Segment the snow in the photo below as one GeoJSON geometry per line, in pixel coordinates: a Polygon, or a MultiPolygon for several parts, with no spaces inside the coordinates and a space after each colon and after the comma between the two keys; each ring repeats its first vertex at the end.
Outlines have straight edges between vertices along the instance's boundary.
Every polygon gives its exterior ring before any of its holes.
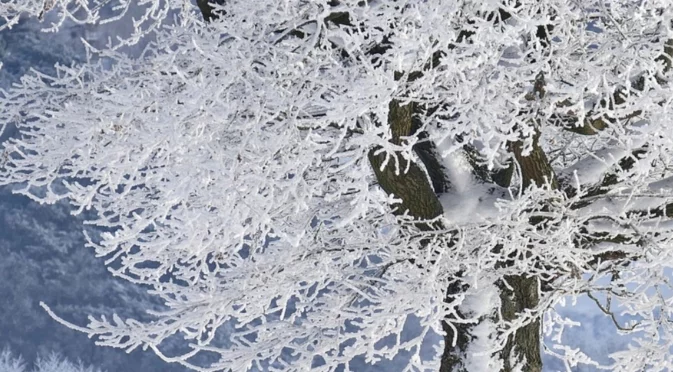
{"type": "Polygon", "coordinates": [[[474,285],[475,291],[466,296],[461,305],[461,310],[467,315],[475,318],[482,319],[475,327],[470,330],[470,335],[471,339],[465,352],[464,366],[468,372],[484,372],[500,370],[503,361],[493,357],[494,352],[497,348],[493,339],[496,329],[496,325],[490,319],[494,316],[493,311],[500,306],[499,289],[487,278],[476,278],[474,285]]]}
{"type": "Polygon", "coordinates": [[[642,137],[634,140],[626,146],[615,141],[610,142],[607,147],[596,151],[559,173],[559,177],[571,180],[577,179],[581,185],[593,185],[599,183],[603,178],[606,171],[616,165],[618,161],[637,149],[643,146],[646,142],[646,138],[642,137]]]}
{"type": "Polygon", "coordinates": [[[444,217],[449,224],[456,225],[478,223],[497,217],[500,211],[497,205],[498,201],[506,197],[506,190],[495,185],[482,183],[474,176],[472,167],[463,152],[457,152],[446,153],[452,146],[446,141],[437,148],[442,157],[441,163],[445,169],[451,185],[449,192],[440,195],[440,201],[444,209],[444,217]]]}
{"type": "Polygon", "coordinates": [[[20,356],[14,356],[10,349],[5,349],[0,352],[0,371],[5,372],[101,372],[101,370],[93,367],[83,365],[81,362],[77,363],[73,363],[53,352],[44,357],[39,357],[31,367],[27,366],[20,356]]]}
{"type": "Polygon", "coordinates": [[[473,285],[474,291],[467,295],[461,304],[461,310],[473,317],[481,317],[489,315],[500,305],[499,290],[492,282],[493,281],[486,278],[474,278],[475,283],[473,285]]]}
{"type": "MultiPolygon", "coordinates": [[[[469,4],[439,0],[397,6],[383,1],[372,7],[345,0],[337,6],[357,18],[357,27],[322,27],[328,6],[312,1],[228,1],[226,21],[204,24],[188,1],[143,2],[138,20],[125,32],[84,32],[97,37],[122,36],[103,58],[112,64],[63,65],[55,78],[33,72],[0,96],[0,121],[15,122],[23,135],[4,143],[0,182],[41,203],[63,202],[106,233],[89,235],[86,245],[105,260],[112,275],[150,288],[165,306],[141,318],[128,305],[149,306],[122,297],[127,312],[113,315],[95,306],[84,308],[90,319],[53,299],[43,299],[53,318],[105,345],[123,349],[143,347],[167,362],[203,371],[281,367],[304,369],[321,359],[320,371],[375,364],[423,371],[437,362],[420,356],[424,344],[459,305],[477,322],[465,361],[471,370],[493,370],[499,362],[482,356],[495,351],[492,339],[523,324],[524,312],[511,324],[492,315],[499,309],[494,284],[513,274],[552,278],[557,289],[540,286],[543,303],[531,314],[538,317],[562,296],[597,291],[604,296],[619,288],[621,305],[641,320],[639,327],[650,338],[616,355],[615,369],[643,370],[650,365],[672,367],[664,343],[673,340],[660,321],[670,306],[651,292],[667,285],[663,272],[673,267],[667,248],[673,239],[671,221],[626,212],[667,202],[667,168],[673,161],[669,101],[673,88],[654,78],[665,29],[659,26],[671,18],[664,1],[622,2],[606,11],[600,3],[581,8],[566,0],[521,1],[515,23],[473,22],[473,39],[458,46],[454,42],[466,19],[479,19],[503,5],[498,1],[469,4]],[[453,188],[441,196],[446,231],[424,231],[412,220],[391,214],[391,197],[378,186],[367,156],[373,148],[410,155],[414,142],[395,144],[385,123],[392,99],[410,100],[439,109],[422,123],[443,155],[442,163],[453,188]],[[476,179],[458,141],[475,145],[489,166],[508,156],[511,142],[529,139],[539,130],[544,147],[556,158],[562,186],[595,186],[630,152],[643,149],[645,158],[588,206],[574,210],[585,194],[565,195],[567,188],[534,187],[515,193],[476,179]],[[580,248],[577,237],[599,231],[646,235],[648,259],[599,269],[593,265],[596,253],[609,247],[580,248]],[[636,123],[618,121],[591,139],[579,140],[560,135],[544,121],[563,108],[555,104],[568,98],[572,108],[617,117],[640,111],[636,123]],[[635,76],[648,76],[647,89],[629,94],[623,107],[596,106],[635,76]],[[462,305],[444,302],[447,286],[461,271],[470,278],[462,305]],[[443,63],[412,82],[393,79],[398,69],[419,69],[438,51],[443,63]],[[540,23],[554,23],[554,48],[544,51],[532,36],[540,23]],[[532,100],[525,97],[539,71],[544,71],[549,95],[532,100]],[[126,49],[144,35],[152,40],[139,58],[130,58],[126,49]],[[610,288],[591,280],[605,269],[619,270],[610,288]],[[362,54],[384,39],[390,41],[389,50],[372,58],[362,54]],[[280,37],[303,23],[310,37],[280,37]],[[596,23],[602,32],[587,32],[587,10],[596,23]],[[170,18],[174,27],[153,30],[170,18]]],[[[555,345],[567,363],[592,365],[590,360],[566,345],[555,345]]],[[[39,15],[43,2],[29,1],[6,10],[11,19],[19,8],[39,15]]],[[[24,258],[13,249],[5,261],[9,274],[24,258]]],[[[78,270],[58,262],[51,271],[37,265],[40,273],[78,270]]],[[[40,286],[28,279],[13,284],[12,290],[40,286]]],[[[71,251],[52,239],[49,249],[71,251]]],[[[90,291],[107,296],[103,283],[90,291]]],[[[56,20],[69,16],[66,12],[51,11],[56,20]]],[[[118,9],[123,13],[136,3],[127,1],[118,9]]],[[[131,24],[111,16],[110,25],[131,24]]],[[[8,59],[1,72],[19,65],[8,59]]],[[[70,285],[68,296],[80,296],[70,285]]]]}
{"type": "Polygon", "coordinates": [[[483,372],[498,371],[502,369],[503,363],[501,360],[492,357],[494,346],[491,338],[495,331],[495,325],[489,320],[484,320],[478,324],[472,329],[471,334],[474,338],[469,345],[465,352],[466,356],[464,366],[468,372],[483,372]]]}

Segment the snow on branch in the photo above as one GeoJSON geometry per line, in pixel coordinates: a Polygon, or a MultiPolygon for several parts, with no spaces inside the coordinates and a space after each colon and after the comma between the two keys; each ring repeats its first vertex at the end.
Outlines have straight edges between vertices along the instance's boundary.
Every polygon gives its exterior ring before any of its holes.
{"type": "MultiPolygon", "coordinates": [[[[540,327],[559,333],[569,322],[555,316],[541,326],[540,319],[567,296],[612,294],[613,307],[597,306],[612,317],[619,331],[637,335],[631,349],[613,354],[613,370],[670,369],[670,292],[668,276],[672,267],[673,207],[670,184],[673,149],[669,78],[671,11],[668,1],[629,2],[547,0],[495,1],[226,1],[215,5],[217,16],[204,21],[196,6],[185,0],[2,2],[3,28],[17,23],[21,14],[55,15],[54,29],[65,19],[94,24],[132,17],[133,31],[101,49],[89,48],[88,62],[58,67],[54,77],[33,70],[0,96],[0,123],[16,125],[20,133],[2,144],[0,183],[41,203],[69,202],[75,215],[90,211],[88,223],[101,229],[100,238],[88,237],[88,246],[105,261],[112,275],[145,286],[166,305],[149,321],[91,316],[87,325],[74,324],[42,305],[58,322],[95,338],[97,344],[129,350],[141,348],[197,371],[245,370],[332,370],[409,355],[402,368],[413,371],[452,367],[474,370],[499,367],[540,370],[540,327]],[[125,54],[123,48],[147,36],[152,39],[138,58],[125,54]],[[423,351],[433,334],[445,337],[434,354],[423,351]],[[619,325],[624,315],[639,318],[633,327],[619,325]],[[589,131],[565,130],[599,120],[589,131]]],[[[599,364],[562,341],[559,335],[550,349],[569,366],[599,364]]]]}

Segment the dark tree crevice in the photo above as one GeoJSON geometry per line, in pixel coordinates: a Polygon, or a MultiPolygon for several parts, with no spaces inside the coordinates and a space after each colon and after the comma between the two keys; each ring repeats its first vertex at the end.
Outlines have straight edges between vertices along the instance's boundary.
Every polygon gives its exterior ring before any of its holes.
{"type": "Polygon", "coordinates": [[[215,4],[220,5],[224,5],[225,0],[197,0],[196,2],[203,17],[206,22],[210,22],[220,18],[220,16],[225,14],[227,14],[220,10],[218,10],[212,5],[215,4]]]}

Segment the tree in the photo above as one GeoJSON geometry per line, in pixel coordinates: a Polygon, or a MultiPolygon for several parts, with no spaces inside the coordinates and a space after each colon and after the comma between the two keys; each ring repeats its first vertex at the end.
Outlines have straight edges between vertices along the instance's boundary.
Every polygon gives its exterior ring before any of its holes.
{"type": "MultiPolygon", "coordinates": [[[[60,357],[57,353],[52,353],[47,356],[39,358],[35,361],[35,364],[31,371],[38,372],[100,372],[100,370],[85,366],[80,362],[74,364],[67,360],[60,357]]],[[[8,372],[22,372],[27,371],[21,356],[15,357],[9,349],[3,349],[0,353],[0,370],[8,372]]]]}
{"type": "MultiPolygon", "coordinates": [[[[672,369],[669,282],[672,232],[670,108],[673,44],[669,1],[582,1],[557,0],[445,1],[197,1],[198,8],[179,0],[148,2],[132,36],[91,54],[87,64],[60,68],[56,77],[34,73],[0,96],[0,122],[16,122],[23,136],[5,143],[0,183],[24,185],[17,191],[45,204],[66,198],[77,213],[92,209],[98,216],[89,222],[110,231],[88,243],[108,263],[112,274],[149,287],[167,306],[148,323],[119,318],[92,318],[86,328],[66,322],[44,305],[54,319],[97,338],[97,344],[127,349],[148,348],[164,359],[201,371],[242,370],[339,370],[361,355],[368,362],[391,358],[406,349],[411,355],[403,370],[542,370],[541,351],[556,355],[569,367],[597,364],[581,352],[560,344],[542,348],[541,333],[559,335],[570,321],[555,314],[553,306],[568,296],[589,295],[620,331],[636,335],[631,349],[612,354],[612,370],[672,369]],[[136,42],[142,34],[155,38],[139,59],[128,58],[116,48],[136,42]],[[421,346],[434,331],[445,336],[442,345],[430,360],[421,356],[421,346]],[[184,353],[167,355],[161,345],[177,335],[185,340],[184,353]],[[116,61],[108,70],[99,62],[104,58],[116,61]],[[419,324],[415,332],[404,331],[412,320],[419,324]]],[[[22,10],[38,15],[47,8],[84,23],[97,21],[96,6],[63,1],[2,5],[8,22],[22,10]]],[[[131,2],[120,0],[120,17],[131,2]]]]}

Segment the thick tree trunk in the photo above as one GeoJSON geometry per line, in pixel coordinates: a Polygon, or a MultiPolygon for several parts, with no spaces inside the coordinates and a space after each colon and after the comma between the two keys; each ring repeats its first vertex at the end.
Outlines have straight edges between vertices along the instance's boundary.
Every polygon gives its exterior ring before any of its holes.
{"type": "MultiPolygon", "coordinates": [[[[369,159],[379,184],[383,190],[401,200],[400,204],[396,206],[396,212],[401,214],[407,211],[413,217],[424,220],[434,219],[442,214],[442,207],[432,185],[423,171],[418,164],[409,161],[397,154],[393,155],[398,159],[389,159],[385,167],[383,165],[388,155],[382,152],[377,154],[380,148],[375,148],[369,151],[369,159]],[[408,171],[404,171],[408,167],[408,171]]],[[[403,105],[396,101],[392,101],[389,106],[388,124],[392,133],[392,142],[399,145],[402,137],[411,135],[413,130],[412,119],[414,109],[413,104],[403,105]]]]}
{"type": "MultiPolygon", "coordinates": [[[[407,213],[411,216],[420,220],[431,220],[442,215],[443,210],[436,193],[447,190],[449,186],[438,159],[428,158],[433,155],[432,148],[415,149],[422,152],[421,158],[425,167],[434,167],[428,171],[430,180],[420,165],[413,162],[409,163],[398,154],[391,155],[397,157],[398,163],[393,159],[388,159],[387,165],[383,166],[387,155],[383,153],[376,154],[379,148],[370,149],[369,159],[380,186],[386,193],[393,195],[402,202],[393,206],[397,215],[407,213]],[[408,165],[408,171],[404,172],[408,165]]],[[[461,363],[462,354],[468,342],[468,325],[458,326],[458,334],[454,334],[453,330],[447,323],[443,323],[443,328],[446,333],[440,371],[454,371],[461,363]],[[453,344],[454,338],[458,339],[456,345],[453,344]]],[[[397,101],[392,101],[389,106],[388,124],[392,135],[391,141],[396,144],[401,144],[402,137],[412,135],[417,128],[413,126],[414,104],[402,105],[397,101]]],[[[463,290],[457,282],[447,289],[446,301],[450,302],[454,300],[453,296],[463,290]]],[[[418,227],[424,230],[430,230],[443,227],[438,223],[432,224],[418,223],[418,227]]]]}
{"type": "MultiPolygon", "coordinates": [[[[539,319],[517,330],[514,336],[509,338],[505,347],[501,352],[501,357],[504,363],[504,372],[513,371],[519,365],[524,372],[542,372],[541,347],[541,320],[539,319]]],[[[505,278],[506,283],[500,284],[501,312],[504,320],[509,321],[515,320],[524,310],[535,308],[539,303],[539,279],[521,275],[519,276],[509,276],[505,278]]],[[[521,142],[513,143],[511,149],[520,172],[522,185],[524,191],[533,184],[539,187],[548,186],[555,189],[558,185],[554,172],[543,150],[539,145],[539,132],[536,132],[533,141],[532,151],[528,155],[524,156],[521,142]]],[[[544,223],[542,221],[531,221],[532,224],[544,223]]],[[[544,91],[539,88],[537,90],[544,91]]]]}
{"type": "MultiPolygon", "coordinates": [[[[377,154],[378,148],[370,150],[369,159],[379,184],[383,190],[401,200],[395,207],[395,214],[407,213],[411,216],[423,220],[433,219],[441,215],[443,211],[434,187],[419,164],[405,160],[396,154],[398,161],[391,159],[383,166],[387,155],[383,153],[377,154]],[[408,172],[403,171],[408,165],[408,172]]],[[[504,371],[511,371],[524,360],[522,371],[537,372],[542,370],[540,348],[540,321],[538,320],[518,330],[514,336],[510,338],[500,355],[504,362],[504,371]]],[[[502,314],[506,321],[514,320],[524,311],[535,307],[539,302],[537,279],[523,276],[511,276],[506,279],[509,286],[501,285],[502,314]]],[[[533,184],[540,186],[549,185],[554,188],[558,186],[553,171],[536,137],[533,142],[533,148],[530,154],[523,156],[521,142],[513,143],[511,149],[522,178],[522,186],[526,188],[533,184]]],[[[444,349],[441,359],[440,372],[461,371],[463,353],[470,339],[468,326],[462,326],[455,336],[453,329],[444,323],[445,338],[444,349]],[[454,336],[458,340],[454,346],[454,336]]],[[[397,101],[392,101],[389,107],[388,123],[392,136],[391,142],[399,145],[402,137],[414,134],[413,120],[414,108],[412,104],[402,105],[397,101]]],[[[446,301],[451,302],[454,295],[463,290],[458,283],[447,289],[446,301]]],[[[421,229],[428,230],[441,226],[436,225],[418,224],[421,229]]],[[[440,164],[436,162],[423,162],[426,167],[430,164],[440,164]]]]}
{"type": "MultiPolygon", "coordinates": [[[[501,352],[501,357],[504,363],[504,367],[503,371],[509,372],[514,371],[517,364],[525,361],[521,370],[525,372],[538,372],[542,371],[542,365],[540,345],[541,322],[539,319],[518,330],[514,336],[509,338],[504,349],[501,352]],[[512,361],[515,361],[514,366],[512,361]]],[[[523,276],[510,276],[505,278],[511,290],[502,284],[500,293],[501,303],[501,311],[505,320],[510,321],[514,320],[526,309],[533,308],[539,304],[538,283],[537,278],[530,278],[523,276]]]]}

